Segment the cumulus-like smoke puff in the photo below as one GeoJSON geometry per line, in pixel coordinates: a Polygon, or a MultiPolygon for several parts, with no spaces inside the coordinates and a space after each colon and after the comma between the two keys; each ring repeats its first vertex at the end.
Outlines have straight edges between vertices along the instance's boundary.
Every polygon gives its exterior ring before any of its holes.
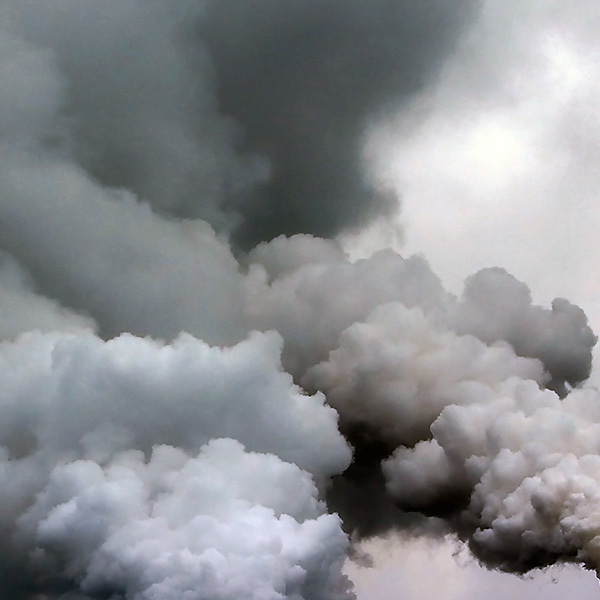
{"type": "Polygon", "coordinates": [[[395,208],[372,188],[361,161],[361,139],[370,122],[428,83],[469,20],[472,3],[377,1],[371,3],[320,1],[66,0],[43,4],[27,0],[0,1],[0,452],[0,585],[5,598],[168,600],[175,598],[342,600],[354,595],[340,568],[348,550],[348,535],[410,525],[409,511],[442,516],[487,564],[520,571],[556,559],[575,559],[598,568],[597,392],[574,388],[589,375],[594,337],[582,310],[559,298],[550,309],[532,305],[528,287],[500,269],[485,270],[470,278],[460,299],[446,292],[424,259],[385,251],[353,264],[330,236],[395,208]]]}
{"type": "MultiPolygon", "coordinates": [[[[550,424],[577,418],[570,407],[581,392],[574,392],[562,402],[546,385],[563,392],[589,375],[591,364],[590,352],[596,340],[581,309],[563,300],[555,300],[551,310],[532,305],[528,287],[500,269],[484,270],[469,279],[460,300],[445,293],[423,260],[383,253],[354,265],[328,251],[323,262],[315,262],[304,246],[310,240],[291,238],[287,249],[298,248],[296,261],[288,260],[289,269],[283,265],[282,239],[264,246],[251,255],[262,259],[268,270],[276,274],[267,286],[260,289],[253,314],[278,326],[288,341],[284,354],[285,363],[308,390],[325,390],[329,403],[339,411],[341,429],[354,445],[358,460],[338,482],[331,499],[350,527],[367,534],[386,527],[404,525],[405,517],[384,499],[383,480],[377,475],[379,462],[393,452],[383,470],[393,501],[404,510],[447,516],[452,527],[469,540],[475,552],[490,565],[521,571],[559,558],[576,558],[596,564],[590,549],[576,545],[568,533],[553,546],[547,533],[535,527],[560,529],[562,516],[549,519],[536,513],[527,524],[517,515],[511,520],[512,532],[505,548],[492,499],[495,493],[501,500],[515,489],[484,487],[509,450],[536,453],[548,459],[543,439],[548,434],[557,446],[555,461],[569,460],[574,433],[581,429],[574,419],[565,440],[562,428],[546,432],[550,424]],[[522,398],[527,398],[532,442],[540,435],[537,449],[510,427],[519,421],[522,398]],[[369,488],[370,503],[382,511],[380,523],[369,512],[369,501],[355,488],[369,488]],[[546,423],[548,398],[565,414],[546,423]],[[268,249],[279,259],[275,272],[268,249]],[[533,538],[530,544],[515,541],[521,536],[533,538]],[[497,433],[503,414],[506,426],[497,433]]],[[[578,504],[579,484],[559,498],[545,488],[542,460],[536,458],[528,472],[508,469],[513,483],[549,496],[547,502],[578,504]],[[535,484],[522,482],[534,477],[535,484]]],[[[577,511],[596,511],[595,501],[583,496],[577,511]]],[[[593,444],[580,452],[592,456],[596,451],[593,444]]]]}
{"type": "Polygon", "coordinates": [[[348,467],[352,453],[337,430],[337,414],[323,403],[323,396],[304,396],[278,364],[281,342],[275,334],[258,335],[225,351],[185,335],[170,346],[126,335],[107,342],[84,332],[77,334],[24,334],[17,342],[2,344],[0,371],[2,386],[0,445],[1,449],[3,559],[8,565],[2,582],[18,596],[29,589],[69,586],[92,596],[116,592],[126,597],[169,598],[193,588],[201,598],[261,597],[281,592],[293,597],[347,597],[347,585],[339,570],[348,544],[337,517],[326,515],[315,484],[348,467]]]}
{"type": "Polygon", "coordinates": [[[591,355],[588,349],[596,343],[594,336],[587,326],[587,318],[580,308],[559,297],[552,302],[552,311],[532,305],[530,292],[526,285],[499,268],[484,269],[466,281],[462,302],[456,308],[451,322],[459,333],[471,333],[488,343],[500,340],[507,340],[519,355],[540,357],[552,377],[551,386],[564,393],[565,384],[574,385],[588,377],[591,369],[591,355]]]}
{"type": "Polygon", "coordinates": [[[575,390],[562,401],[551,391],[542,391],[532,382],[513,381],[507,382],[498,389],[480,389],[476,401],[468,405],[446,407],[432,426],[433,439],[422,442],[414,448],[400,448],[383,464],[389,490],[399,501],[412,506],[435,502],[451,488],[466,499],[466,506],[457,516],[457,526],[478,556],[487,563],[508,570],[525,571],[533,567],[547,565],[560,558],[582,561],[598,571],[600,535],[597,516],[599,495],[598,392],[594,390],[575,390]]]}
{"type": "Polygon", "coordinates": [[[377,431],[379,436],[393,445],[412,445],[430,435],[430,427],[445,406],[471,401],[468,390],[472,382],[490,385],[513,376],[530,379],[542,383],[545,379],[542,363],[516,356],[508,344],[488,345],[471,336],[461,336],[435,326],[419,309],[408,309],[399,302],[382,306],[371,313],[366,322],[353,324],[341,334],[338,348],[330,353],[328,360],[309,369],[303,381],[308,386],[327,390],[328,400],[350,424],[362,424],[377,431]]]}
{"type": "Polygon", "coordinates": [[[209,443],[195,458],[169,446],[156,446],[149,460],[134,450],[120,455],[101,469],[95,461],[81,460],[53,468],[46,485],[28,511],[18,519],[17,543],[37,545],[38,553],[32,560],[32,579],[57,567],[64,570],[85,594],[94,597],[116,593],[138,598],[171,598],[193,593],[195,598],[277,597],[348,598],[347,583],[339,573],[347,543],[336,516],[324,514],[324,506],[316,500],[316,490],[309,477],[295,466],[268,455],[247,453],[237,441],[221,439],[209,443]]]}

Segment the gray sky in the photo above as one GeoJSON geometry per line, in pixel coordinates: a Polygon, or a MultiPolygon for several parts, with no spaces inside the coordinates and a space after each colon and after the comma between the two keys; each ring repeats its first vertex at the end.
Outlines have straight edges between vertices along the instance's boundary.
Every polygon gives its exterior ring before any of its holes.
{"type": "Polygon", "coordinates": [[[481,15],[435,83],[408,108],[373,132],[368,153],[381,179],[394,185],[401,196],[404,241],[396,245],[404,254],[423,253],[446,284],[458,293],[466,276],[485,266],[502,266],[529,285],[537,301],[547,303],[555,296],[565,296],[582,305],[597,324],[599,291],[592,265],[598,253],[596,197],[600,176],[595,164],[600,137],[598,117],[600,46],[594,33],[600,14],[595,2],[584,1],[569,3],[527,0],[516,5],[492,1],[485,2],[481,15]]]}
{"type": "Polygon", "coordinates": [[[566,598],[596,599],[600,593],[600,587],[595,575],[576,566],[558,566],[544,572],[536,571],[522,577],[487,570],[477,565],[464,548],[460,550],[453,542],[433,543],[424,540],[392,538],[384,540],[374,540],[365,544],[365,550],[377,558],[375,568],[363,568],[351,562],[346,568],[355,582],[359,600],[425,600],[433,597],[443,600],[474,600],[484,597],[491,600],[528,599],[560,600],[566,598]]]}

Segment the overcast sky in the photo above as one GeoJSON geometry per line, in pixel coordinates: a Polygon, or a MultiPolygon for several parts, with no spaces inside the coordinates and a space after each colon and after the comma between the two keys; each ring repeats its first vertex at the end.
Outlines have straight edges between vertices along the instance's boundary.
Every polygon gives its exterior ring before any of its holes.
{"type": "MultiPolygon", "coordinates": [[[[488,0],[436,81],[393,119],[387,120],[372,135],[368,153],[377,174],[397,191],[403,202],[398,232],[380,223],[348,244],[356,253],[367,252],[383,240],[393,243],[402,254],[423,253],[449,288],[460,294],[465,277],[486,266],[502,266],[528,284],[536,301],[547,305],[555,296],[567,297],[584,308],[595,331],[600,331],[600,220],[598,208],[600,185],[600,43],[597,33],[600,23],[600,6],[591,0],[566,3],[552,0],[526,0],[516,3],[488,0]]],[[[383,578],[377,581],[355,569],[361,599],[400,598],[407,600],[435,597],[462,600],[481,597],[500,598],[597,598],[600,591],[593,575],[574,569],[558,570],[526,580],[456,565],[447,546],[437,551],[415,550],[405,539],[380,552],[395,554],[401,566],[395,576],[390,562],[382,557],[383,578]],[[438,573],[429,584],[417,575],[432,564],[438,573]]],[[[600,383],[599,355],[590,381],[600,383]]]]}
{"type": "Polygon", "coordinates": [[[451,542],[440,544],[419,540],[390,538],[382,541],[372,541],[365,544],[365,550],[377,557],[376,568],[365,568],[350,562],[347,569],[357,586],[358,598],[362,600],[426,600],[434,597],[443,600],[475,600],[484,596],[492,600],[527,599],[561,600],[566,597],[595,600],[600,592],[596,575],[572,565],[557,567],[544,571],[536,571],[522,577],[486,570],[473,561],[466,550],[451,542]]]}

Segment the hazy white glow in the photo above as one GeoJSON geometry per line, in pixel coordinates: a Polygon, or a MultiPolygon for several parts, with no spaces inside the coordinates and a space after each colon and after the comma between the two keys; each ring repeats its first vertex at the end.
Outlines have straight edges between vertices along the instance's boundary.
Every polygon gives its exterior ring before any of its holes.
{"type": "Polygon", "coordinates": [[[370,540],[361,547],[373,557],[375,568],[363,567],[355,563],[348,562],[345,569],[355,583],[359,600],[447,600],[474,600],[485,597],[490,600],[505,600],[509,598],[542,598],[546,600],[561,600],[565,598],[597,598],[599,590],[599,584],[594,574],[572,565],[555,566],[548,570],[536,571],[523,577],[489,571],[481,567],[469,556],[467,551],[450,539],[442,543],[421,539],[393,538],[370,540]]]}

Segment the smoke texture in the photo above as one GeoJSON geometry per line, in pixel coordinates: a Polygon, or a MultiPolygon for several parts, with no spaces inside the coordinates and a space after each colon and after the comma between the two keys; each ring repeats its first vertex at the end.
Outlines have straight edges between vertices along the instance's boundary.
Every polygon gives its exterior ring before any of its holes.
{"type": "Polygon", "coordinates": [[[201,27],[218,74],[217,88],[220,105],[243,126],[243,147],[268,159],[271,169],[270,181],[238,208],[244,218],[234,233],[236,241],[247,248],[281,234],[310,233],[327,238],[347,228],[356,227],[377,215],[394,212],[397,200],[371,186],[361,160],[361,146],[368,122],[401,105],[430,80],[472,12],[472,2],[462,0],[452,5],[435,0],[420,3],[392,0],[381,0],[371,7],[358,0],[345,1],[342,11],[337,1],[297,0],[283,4],[275,0],[241,0],[230,3],[209,2],[201,27]]]}
{"type": "Polygon", "coordinates": [[[598,391],[582,385],[589,375],[595,336],[582,309],[560,298],[549,307],[534,305],[527,285],[495,267],[469,277],[460,298],[446,291],[423,257],[402,257],[389,249],[352,263],[332,236],[392,209],[370,184],[361,157],[361,139],[369,125],[430,81],[471,15],[472,3],[415,2],[319,2],[75,1],[38,2],[4,0],[0,5],[0,415],[0,588],[7,599],[90,600],[252,599],[349,600],[355,595],[341,568],[354,539],[399,528],[416,533],[455,532],[487,566],[517,572],[567,559],[600,570],[598,391]]]}
{"type": "Polygon", "coordinates": [[[394,0],[381,0],[369,7],[359,1],[345,2],[342,10],[336,1],[295,0],[284,4],[273,0],[223,2],[186,0],[170,8],[165,2],[77,2],[65,0],[47,7],[34,2],[14,3],[4,0],[25,38],[51,51],[70,90],[61,111],[68,122],[68,141],[63,127],[57,142],[67,146],[75,160],[106,186],[128,188],[162,212],[182,217],[206,219],[220,230],[233,231],[237,244],[247,248],[281,234],[308,233],[327,237],[396,210],[396,198],[378,191],[369,181],[361,160],[361,144],[368,122],[401,105],[430,81],[473,12],[470,0],[449,4],[435,0],[419,3],[394,0]]]}

